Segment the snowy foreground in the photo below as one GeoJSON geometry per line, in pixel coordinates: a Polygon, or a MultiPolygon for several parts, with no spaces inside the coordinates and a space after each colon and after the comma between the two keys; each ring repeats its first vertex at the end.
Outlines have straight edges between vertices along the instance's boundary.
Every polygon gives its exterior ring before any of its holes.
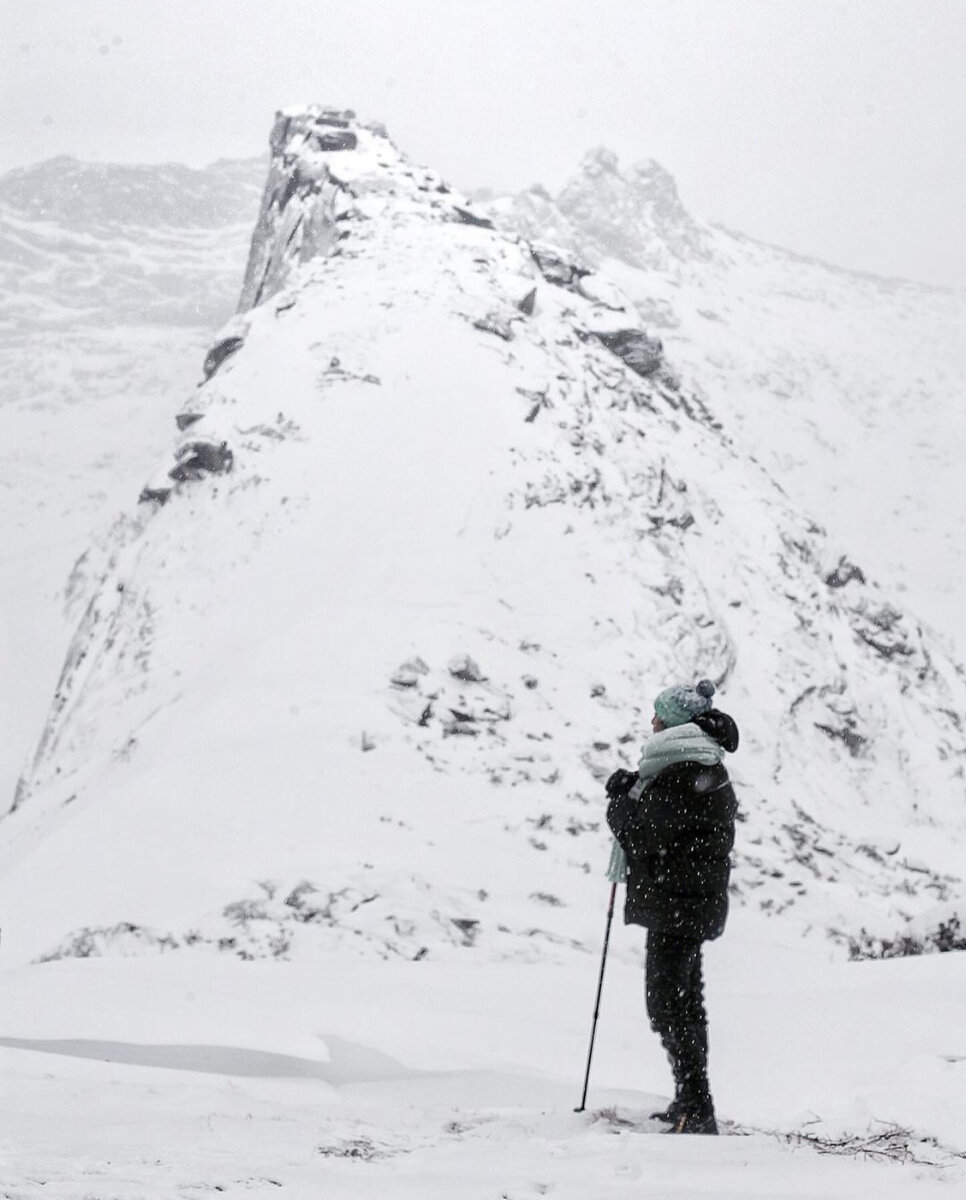
{"type": "Polygon", "coordinates": [[[759,929],[739,914],[725,939],[707,949],[713,1082],[727,1137],[662,1137],[646,1114],[668,1095],[668,1069],[643,1019],[640,968],[628,960],[639,934],[614,927],[617,956],[609,966],[588,1110],[576,1115],[597,966],[591,957],[577,965],[461,963],[373,963],[343,957],[315,963],[241,962],[216,956],[72,960],[9,970],[0,978],[4,1078],[0,1184],[4,1197],[190,1197],[214,1193],[251,1197],[511,1198],[736,1197],[923,1197],[960,1194],[966,1183],[966,958],[960,954],[860,964],[831,963],[799,949],[763,946],[759,929]],[[847,1139],[851,1153],[829,1153],[847,1139]]]}

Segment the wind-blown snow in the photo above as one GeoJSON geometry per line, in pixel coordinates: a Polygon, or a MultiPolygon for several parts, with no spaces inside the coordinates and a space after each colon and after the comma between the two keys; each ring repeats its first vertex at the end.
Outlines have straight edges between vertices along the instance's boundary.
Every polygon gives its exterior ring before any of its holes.
{"type": "Polygon", "coordinates": [[[889,963],[845,963],[843,945],[863,927],[885,932],[962,900],[964,675],[914,616],[851,561],[849,546],[802,513],[750,450],[746,429],[640,316],[641,305],[569,253],[493,229],[479,208],[400,154],[380,128],[319,108],[282,115],[238,313],[213,340],[200,387],[185,393],[171,450],[131,488],[127,509],[76,564],[67,595],[76,630],[38,746],[0,830],[5,1060],[18,1082],[6,1134],[20,1194],[194,1194],[197,1189],[314,1195],[620,1195],[653,1183],[676,1195],[932,1194],[961,1173],[962,955],[889,963]],[[668,1084],[658,1045],[643,1025],[639,934],[615,931],[590,1114],[574,1115],[602,931],[607,846],[601,780],[636,759],[655,693],[670,680],[712,676],[744,734],[732,767],[742,805],[731,928],[708,952],[714,1092],[733,1139],[642,1140],[668,1084]],[[904,1165],[830,1161],[802,1141],[809,1134],[919,1159],[904,1165]]]}

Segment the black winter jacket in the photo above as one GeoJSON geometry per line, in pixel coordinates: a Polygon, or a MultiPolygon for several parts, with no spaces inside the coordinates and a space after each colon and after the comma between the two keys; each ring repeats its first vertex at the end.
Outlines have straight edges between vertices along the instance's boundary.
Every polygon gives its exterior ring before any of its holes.
{"type": "Polygon", "coordinates": [[[638,802],[625,794],[614,796],[607,808],[607,822],[629,860],[624,922],[697,941],[712,940],[722,935],[727,917],[731,851],[734,843],[737,801],[725,767],[685,763],[668,767],[649,782],[638,802]]]}

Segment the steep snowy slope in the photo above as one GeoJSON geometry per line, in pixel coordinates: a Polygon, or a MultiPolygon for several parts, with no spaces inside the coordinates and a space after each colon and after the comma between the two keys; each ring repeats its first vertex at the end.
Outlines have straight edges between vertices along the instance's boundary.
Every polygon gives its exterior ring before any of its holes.
{"type": "Polygon", "coordinates": [[[233,310],[264,173],[264,162],[220,162],[202,171],[176,166],[135,167],[89,164],[63,157],[0,177],[0,505],[3,515],[4,553],[0,558],[0,662],[16,687],[5,688],[0,706],[0,793],[10,797],[56,681],[67,633],[61,612],[64,580],[95,529],[110,520],[167,441],[171,415],[181,394],[197,381],[209,336],[233,310]]]}
{"type": "Polygon", "coordinates": [[[488,210],[500,224],[530,236],[545,236],[583,256],[620,282],[690,382],[714,400],[715,409],[797,502],[850,545],[863,569],[904,589],[911,605],[966,652],[960,621],[966,596],[960,562],[966,531],[959,463],[966,446],[966,414],[958,398],[966,391],[966,294],[842,270],[695,220],[683,206],[672,177],[652,160],[622,170],[614,153],[602,149],[587,154],[578,173],[555,199],[542,188],[491,203],[488,210]]]}
{"type": "Polygon", "coordinates": [[[907,613],[861,576],[746,452],[732,421],[683,385],[614,285],[550,251],[497,231],[433,173],[410,165],[379,128],[318,108],[281,115],[272,134],[273,159],[244,284],[245,310],[224,329],[205,362],[206,384],[184,401],[174,452],[75,572],[70,593],[79,624],[35,758],[2,825],[4,944],[13,956],[185,947],[282,956],[343,942],[357,952],[416,957],[477,948],[497,957],[556,955],[597,944],[599,871],[606,856],[600,781],[613,766],[635,760],[656,690],[672,679],[711,675],[746,733],[734,770],[744,801],[735,900],[817,933],[883,926],[957,893],[963,846],[964,679],[907,613]]]}

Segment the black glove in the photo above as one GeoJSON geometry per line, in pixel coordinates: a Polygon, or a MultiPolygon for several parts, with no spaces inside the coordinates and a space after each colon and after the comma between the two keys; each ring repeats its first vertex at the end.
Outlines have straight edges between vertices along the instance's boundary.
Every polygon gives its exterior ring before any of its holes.
{"type": "Polygon", "coordinates": [[[605,785],[606,796],[611,800],[625,797],[638,779],[637,773],[623,769],[617,769],[608,778],[605,785]]]}

